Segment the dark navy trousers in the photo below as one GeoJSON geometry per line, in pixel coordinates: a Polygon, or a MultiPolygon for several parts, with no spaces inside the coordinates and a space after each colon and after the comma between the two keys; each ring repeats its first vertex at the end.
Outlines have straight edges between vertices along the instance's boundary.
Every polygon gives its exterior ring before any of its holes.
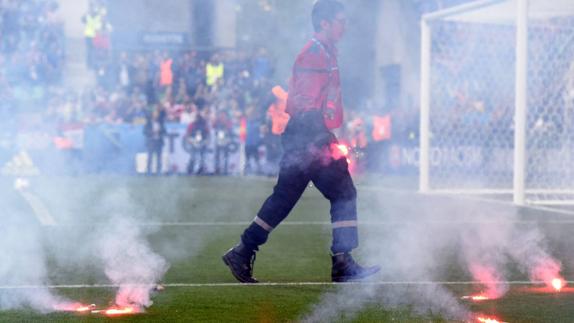
{"type": "Polygon", "coordinates": [[[322,114],[318,111],[297,115],[291,118],[282,137],[284,152],[280,165],[278,179],[272,194],[266,199],[253,222],[244,232],[241,237],[243,244],[250,249],[255,250],[267,241],[269,233],[286,218],[301,196],[311,181],[330,202],[331,206],[330,210],[332,227],[332,253],[349,252],[358,246],[357,218],[356,201],[357,194],[348,167],[347,158],[333,159],[331,151],[332,145],[337,143],[335,136],[325,127],[322,114]]]}

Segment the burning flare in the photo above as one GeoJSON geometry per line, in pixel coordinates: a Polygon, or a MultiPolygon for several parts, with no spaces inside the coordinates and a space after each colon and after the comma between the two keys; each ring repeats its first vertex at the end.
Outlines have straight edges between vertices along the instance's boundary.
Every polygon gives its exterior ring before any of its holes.
{"type": "Polygon", "coordinates": [[[350,151],[348,146],[344,144],[338,144],[332,143],[330,147],[331,155],[332,159],[338,160],[342,158],[346,158],[349,163],[349,157],[348,159],[349,151],[350,151]]]}
{"type": "Polygon", "coordinates": [[[59,304],[53,307],[56,311],[60,311],[71,312],[85,313],[89,312],[95,309],[96,305],[94,304],[87,305],[79,303],[73,303],[69,304],[59,304]]]}
{"type": "Polygon", "coordinates": [[[497,269],[496,267],[488,265],[484,265],[475,263],[471,263],[469,269],[474,279],[478,281],[482,285],[486,288],[481,294],[489,299],[497,299],[503,296],[507,292],[508,288],[508,284],[504,282],[504,278],[497,269]]]}
{"type": "Polygon", "coordinates": [[[477,317],[477,321],[483,323],[507,323],[505,322],[499,321],[498,319],[485,317],[477,317]]]}
{"type": "Polygon", "coordinates": [[[112,307],[107,309],[103,311],[103,315],[104,314],[108,316],[113,316],[126,315],[139,313],[140,311],[139,309],[133,306],[126,306],[124,307],[112,307]]]}
{"type": "Polygon", "coordinates": [[[348,146],[344,144],[338,144],[336,145],[337,149],[337,152],[333,154],[333,158],[338,160],[339,159],[345,157],[348,164],[351,164],[351,160],[349,157],[350,150],[348,146]]]}
{"type": "Polygon", "coordinates": [[[559,291],[566,285],[566,281],[562,278],[560,274],[561,268],[561,264],[556,260],[548,256],[531,270],[530,275],[532,281],[540,281],[544,282],[548,289],[552,290],[559,291]]]}
{"type": "Polygon", "coordinates": [[[95,308],[95,304],[91,304],[86,306],[81,306],[75,309],[76,312],[87,312],[93,310],[95,308]]]}
{"type": "Polygon", "coordinates": [[[478,322],[491,323],[501,323],[498,320],[489,318],[478,317],[478,319],[477,317],[478,322]]]}
{"type": "Polygon", "coordinates": [[[561,278],[553,278],[551,282],[552,287],[557,291],[560,292],[562,288],[566,285],[566,282],[561,278]]]}
{"type": "Polygon", "coordinates": [[[488,300],[492,299],[488,297],[488,296],[480,294],[481,295],[474,295],[462,296],[461,299],[465,300],[480,301],[488,300]]]}
{"type": "Polygon", "coordinates": [[[349,150],[347,146],[343,144],[338,144],[337,147],[343,156],[347,156],[349,154],[349,150]]]}

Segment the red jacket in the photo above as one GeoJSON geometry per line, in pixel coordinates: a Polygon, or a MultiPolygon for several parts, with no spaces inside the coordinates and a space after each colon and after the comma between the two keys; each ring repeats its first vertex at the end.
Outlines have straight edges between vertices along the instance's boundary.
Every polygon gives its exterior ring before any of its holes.
{"type": "Polygon", "coordinates": [[[341,126],[343,119],[343,110],[341,94],[340,81],[337,59],[337,51],[333,44],[326,44],[321,42],[314,37],[306,44],[297,58],[293,67],[292,77],[290,81],[286,112],[292,117],[299,113],[314,110],[321,110],[323,114],[325,124],[330,130],[341,126]]]}

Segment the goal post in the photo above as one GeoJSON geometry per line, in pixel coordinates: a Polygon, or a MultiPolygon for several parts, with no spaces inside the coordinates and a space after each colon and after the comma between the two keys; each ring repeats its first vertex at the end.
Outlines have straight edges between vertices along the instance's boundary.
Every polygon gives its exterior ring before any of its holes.
{"type": "Polygon", "coordinates": [[[419,185],[420,192],[436,192],[462,194],[507,194],[516,205],[533,204],[574,204],[574,86],[574,0],[481,0],[423,15],[421,22],[420,134],[419,185]]]}
{"type": "Polygon", "coordinates": [[[525,150],[526,140],[527,87],[528,45],[528,0],[516,0],[516,42],[515,91],[514,133],[514,145],[513,184],[513,202],[518,205],[525,205],[525,162],[526,154],[525,150]]]}

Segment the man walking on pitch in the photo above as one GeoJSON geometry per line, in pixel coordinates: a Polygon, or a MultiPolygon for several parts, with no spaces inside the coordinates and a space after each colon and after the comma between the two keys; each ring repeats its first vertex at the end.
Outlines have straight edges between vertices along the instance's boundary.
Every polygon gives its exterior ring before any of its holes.
{"type": "Polygon", "coordinates": [[[277,183],[271,196],[267,198],[254,220],[245,230],[241,237],[241,242],[230,250],[223,256],[223,260],[237,280],[246,283],[257,283],[253,275],[253,264],[258,247],[266,242],[269,234],[288,215],[311,181],[331,203],[331,216],[333,240],[331,248],[332,256],[332,281],[341,282],[364,278],[380,271],[378,266],[365,268],[356,263],[349,253],[358,246],[356,203],[356,190],[349,172],[346,157],[336,157],[337,140],[330,130],[341,126],[343,119],[343,112],[337,56],[335,45],[343,36],[345,29],[345,18],[342,4],[336,0],[317,0],[312,11],[312,21],[315,32],[314,36],[304,47],[295,62],[289,88],[289,94],[286,111],[291,117],[281,138],[284,150],[277,183]]]}

